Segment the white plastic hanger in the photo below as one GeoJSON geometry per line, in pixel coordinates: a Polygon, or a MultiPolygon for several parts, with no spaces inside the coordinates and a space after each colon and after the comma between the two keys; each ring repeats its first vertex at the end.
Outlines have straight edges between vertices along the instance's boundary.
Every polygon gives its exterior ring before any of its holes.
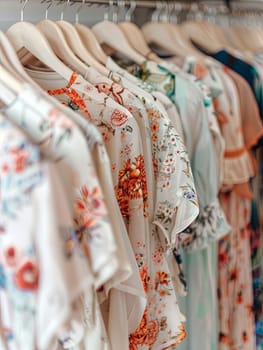
{"type": "Polygon", "coordinates": [[[100,63],[95,59],[92,56],[86,48],[83,43],[76,29],[71,23],[64,21],[56,21],[57,25],[61,28],[64,35],[70,47],[77,57],[78,57],[84,62],[90,66],[92,66],[97,69],[100,73],[106,76],[108,76],[109,72],[107,68],[106,68],[100,63]]]}
{"type": "Polygon", "coordinates": [[[108,58],[108,57],[102,49],[96,37],[90,28],[89,28],[84,25],[77,23],[76,22],[75,27],[81,38],[83,43],[95,58],[100,62],[105,65],[106,65],[108,58]]]}
{"type": "Polygon", "coordinates": [[[39,88],[39,87],[31,77],[27,74],[18,57],[13,47],[8,39],[8,38],[4,33],[0,31],[0,45],[3,49],[3,53],[4,53],[9,64],[10,70],[13,75],[18,79],[24,82],[25,82],[29,83],[37,88],[39,88]]]}
{"type": "Polygon", "coordinates": [[[104,65],[106,65],[108,58],[107,56],[102,49],[95,36],[91,29],[86,26],[79,23],[79,14],[82,8],[86,1],[87,0],[82,0],[82,3],[76,13],[75,18],[75,27],[82,41],[85,46],[93,56],[95,58],[104,65]]]}
{"type": "Polygon", "coordinates": [[[30,53],[43,63],[61,76],[67,80],[69,80],[72,74],[72,70],[66,66],[63,62],[61,62],[55,54],[44,35],[33,24],[26,22],[20,22],[11,26],[6,33],[9,39],[17,52],[23,48],[27,49],[30,53]]]}
{"type": "MultiPolygon", "coordinates": [[[[104,75],[108,76],[109,72],[109,71],[91,55],[84,45],[75,27],[70,23],[63,20],[61,20],[56,22],[57,25],[61,28],[69,46],[75,54],[78,57],[84,62],[90,66],[92,66],[95,68],[104,75]]],[[[84,0],[81,5],[82,7],[85,2],[85,0],[84,0]]]]}
{"type": "Polygon", "coordinates": [[[50,44],[53,50],[59,58],[75,71],[76,71],[82,75],[86,75],[85,74],[87,67],[78,57],[76,57],[69,46],[61,29],[56,23],[50,20],[46,19],[37,23],[37,27],[44,35],[50,44]]]}
{"type": "MultiPolygon", "coordinates": [[[[93,26],[92,30],[100,44],[105,44],[116,51],[122,54],[129,59],[138,64],[142,64],[145,60],[143,56],[134,50],[117,24],[111,22],[104,18],[104,21],[100,22],[93,26]]],[[[110,6],[114,6],[114,1],[110,0],[110,6]]]]}
{"type": "Polygon", "coordinates": [[[162,23],[158,22],[159,18],[162,8],[162,3],[157,1],[157,7],[155,11],[152,16],[152,21],[147,23],[142,26],[142,31],[145,38],[148,44],[154,44],[158,46],[171,54],[181,57],[190,56],[188,55],[201,57],[197,50],[193,50],[193,48],[186,42],[179,29],[173,25],[169,23],[162,23]]]}
{"type": "Polygon", "coordinates": [[[182,31],[186,39],[193,42],[208,53],[216,52],[222,49],[222,44],[215,39],[211,41],[211,35],[212,33],[207,32],[207,30],[202,24],[202,23],[195,21],[186,21],[180,25],[182,31]]]}
{"type": "MultiPolygon", "coordinates": [[[[8,38],[17,52],[24,48],[26,49],[34,56],[43,63],[61,76],[67,80],[69,80],[72,74],[72,70],[65,65],[55,54],[44,35],[33,24],[26,22],[18,22],[9,28],[6,33],[8,38]]],[[[21,12],[21,20],[23,20],[23,12],[25,5],[24,3],[21,12]]]]}
{"type": "Polygon", "coordinates": [[[130,3],[130,7],[127,12],[125,16],[125,22],[118,23],[118,25],[122,31],[133,48],[137,51],[143,56],[147,59],[154,61],[158,63],[162,60],[150,49],[150,48],[147,44],[141,31],[138,26],[131,22],[131,16],[134,11],[135,11],[136,7],[136,2],[135,0],[131,0],[130,3]]]}

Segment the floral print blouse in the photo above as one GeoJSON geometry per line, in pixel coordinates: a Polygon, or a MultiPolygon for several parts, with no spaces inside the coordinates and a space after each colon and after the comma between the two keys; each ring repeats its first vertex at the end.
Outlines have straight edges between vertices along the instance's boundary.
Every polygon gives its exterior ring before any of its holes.
{"type": "MultiPolygon", "coordinates": [[[[70,176],[67,185],[67,190],[68,202],[74,198],[73,206],[75,226],[78,240],[80,242],[87,264],[89,263],[92,269],[94,287],[97,288],[113,276],[117,268],[117,260],[115,256],[116,245],[107,214],[107,209],[103,197],[102,191],[96,175],[91,156],[88,150],[85,139],[77,127],[57,109],[53,107],[40,95],[33,93],[33,90],[25,87],[25,89],[12,104],[5,109],[5,114],[23,128],[41,149],[43,153],[55,160],[63,172],[69,171],[70,176]],[[36,102],[41,112],[35,109],[36,102]],[[104,243],[107,243],[107,251],[105,249],[104,243]],[[74,155],[75,152],[78,156],[74,155]]],[[[83,294],[91,296],[85,298],[85,311],[86,325],[92,325],[94,305],[99,305],[92,297],[92,287],[83,294]]],[[[79,328],[84,328],[83,312],[84,304],[78,311],[79,328]]],[[[71,250],[74,249],[74,242],[69,236],[65,254],[71,255],[71,250]]],[[[73,344],[82,341],[82,337],[77,333],[70,336],[73,344]]],[[[101,324],[99,331],[102,344],[106,338],[101,324]]],[[[60,335],[60,342],[66,345],[69,341],[68,336],[66,341],[64,336],[60,335]]]]}
{"type": "MultiPolygon", "coordinates": [[[[72,302],[86,290],[91,289],[94,279],[90,268],[79,242],[74,226],[71,206],[68,201],[66,189],[61,180],[62,172],[55,163],[44,160],[37,146],[33,145],[19,129],[1,114],[0,119],[0,140],[2,147],[0,160],[1,192],[1,254],[0,258],[1,280],[1,330],[4,337],[1,348],[13,350],[23,349],[28,350],[53,348],[60,333],[61,329],[73,314],[72,302]],[[16,239],[18,231],[21,239],[16,239]]],[[[70,180],[69,173],[64,173],[63,177],[65,181],[70,180]]]]}
{"type": "MultiPolygon", "coordinates": [[[[102,134],[112,163],[112,170],[116,196],[128,229],[130,239],[134,250],[145,291],[147,295],[148,303],[139,327],[130,334],[130,349],[167,349],[173,347],[185,338],[185,332],[182,322],[184,318],[179,311],[169,270],[165,258],[165,250],[149,221],[148,196],[146,177],[145,163],[138,124],[128,110],[110,99],[106,94],[99,92],[79,76],[72,77],[74,82],[67,87],[59,89],[49,89],[50,94],[56,96],[65,104],[79,106],[78,110],[82,115],[90,120],[98,127],[102,134]],[[140,226],[140,232],[137,231],[140,226]]],[[[179,195],[186,193],[187,189],[181,188],[179,195]]],[[[118,99],[123,96],[121,93],[114,97],[118,99]]],[[[169,215],[176,214],[172,211],[169,215]]],[[[196,203],[192,204],[197,208],[196,203]]],[[[98,86],[98,90],[103,86],[98,86]]],[[[182,204],[184,205],[184,198],[182,204]]]]}
{"type": "Polygon", "coordinates": [[[181,118],[183,126],[187,148],[190,158],[200,203],[200,213],[198,218],[188,230],[182,236],[182,244],[185,250],[189,251],[204,248],[208,244],[220,238],[229,231],[229,227],[226,222],[224,214],[218,201],[218,175],[216,171],[217,167],[215,161],[215,149],[211,133],[209,131],[209,124],[206,106],[207,101],[203,93],[200,89],[191,79],[187,79],[184,74],[175,74],[166,68],[157,64],[154,62],[146,61],[139,69],[135,70],[134,74],[145,80],[158,90],[166,93],[173,102],[177,105],[181,118]]]}
{"type": "MultiPolygon", "coordinates": [[[[157,104],[154,97],[148,93],[141,89],[141,87],[126,79],[123,75],[127,75],[125,71],[121,71],[118,69],[119,74],[115,72],[111,75],[120,79],[121,84],[127,88],[135,94],[144,104],[147,110],[149,115],[148,119],[152,120],[153,110],[156,117],[156,121],[161,125],[158,128],[158,133],[153,131],[152,140],[153,145],[152,147],[153,159],[153,163],[156,170],[156,164],[155,159],[162,159],[158,156],[156,154],[160,148],[154,144],[158,145],[158,141],[157,136],[162,129],[164,130],[169,125],[171,126],[171,130],[175,130],[171,122],[167,115],[162,113],[157,104]]],[[[186,281],[183,273],[182,266],[182,260],[178,252],[177,248],[177,244],[173,245],[173,252],[174,257],[170,254],[169,253],[168,260],[173,277],[173,278],[177,293],[181,295],[186,295],[186,281]]],[[[181,232],[182,226],[187,227],[188,223],[189,222],[193,221],[197,214],[189,210],[185,212],[186,217],[179,215],[177,217],[178,220],[175,224],[175,228],[177,229],[177,233],[181,232]]],[[[194,193],[194,197],[189,196],[189,206],[192,206],[192,209],[197,209],[195,199],[196,197],[194,193]],[[194,200],[193,204],[190,200],[194,200]]],[[[180,136],[176,133],[180,142],[180,143],[173,145],[174,150],[171,152],[174,152],[176,147],[180,145],[182,141],[180,136]]],[[[169,195],[170,188],[168,187],[164,193],[165,194],[169,195]]],[[[178,166],[182,160],[178,160],[177,165],[178,166]]],[[[107,68],[112,67],[116,67],[112,64],[107,68]]],[[[183,146],[184,152],[186,152],[184,144],[183,146]]],[[[172,188],[176,186],[176,182],[175,185],[170,187],[172,188]]],[[[185,172],[180,172],[181,175],[185,172]]],[[[170,253],[172,252],[170,248],[170,253]]],[[[189,167],[190,173],[191,171],[189,167]]],[[[160,217],[160,211],[159,214],[160,217]]]]}

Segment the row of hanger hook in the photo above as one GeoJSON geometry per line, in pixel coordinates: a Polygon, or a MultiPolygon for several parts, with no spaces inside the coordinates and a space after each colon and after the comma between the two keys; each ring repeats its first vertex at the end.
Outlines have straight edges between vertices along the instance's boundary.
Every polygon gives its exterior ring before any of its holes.
{"type": "MultiPolygon", "coordinates": [[[[113,22],[117,22],[121,13],[124,13],[124,17],[125,21],[131,21],[132,17],[137,5],[137,0],[109,0],[107,4],[99,3],[95,3],[101,6],[109,7],[109,11],[105,11],[104,20],[112,20],[113,22]]],[[[64,14],[69,6],[72,6],[80,2],[80,4],[77,9],[75,13],[75,22],[79,24],[80,14],[82,9],[84,5],[92,6],[95,2],[87,0],[82,0],[77,2],[72,0],[41,0],[41,4],[47,3],[48,5],[45,10],[45,19],[48,19],[49,9],[55,4],[62,6],[60,15],[60,19],[63,20],[64,18],[64,14]]],[[[21,0],[22,6],[21,4],[20,19],[22,21],[24,21],[24,15],[25,9],[29,2],[29,0],[21,0]]]]}
{"type": "MultiPolygon", "coordinates": [[[[245,16],[243,15],[258,17],[263,13],[261,12],[248,12],[230,7],[228,1],[198,1],[170,1],[152,1],[154,11],[152,12],[151,19],[154,22],[173,22],[177,23],[180,19],[182,12],[184,19],[203,19],[205,18],[211,21],[215,21],[217,16],[220,15],[245,16]]],[[[95,4],[108,9],[104,13],[104,20],[110,20],[116,23],[120,18],[127,22],[132,21],[132,18],[137,6],[141,6],[140,1],[136,0],[111,0],[105,1],[75,0],[41,0],[41,4],[46,3],[45,18],[48,19],[49,10],[55,3],[61,6],[60,20],[64,20],[64,15],[68,7],[80,3],[75,12],[75,22],[79,24],[80,14],[84,5],[91,6],[95,4]]],[[[23,21],[25,8],[28,4],[30,0],[21,0],[21,11],[20,15],[21,21],[23,21]]]]}

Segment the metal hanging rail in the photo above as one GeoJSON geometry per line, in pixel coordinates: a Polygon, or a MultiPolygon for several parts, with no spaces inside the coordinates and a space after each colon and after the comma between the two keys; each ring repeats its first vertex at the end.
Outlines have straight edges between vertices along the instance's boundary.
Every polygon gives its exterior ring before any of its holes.
{"type": "MultiPolygon", "coordinates": [[[[180,3],[186,6],[190,6],[192,4],[204,4],[212,6],[216,6],[219,4],[223,4],[232,7],[244,9],[256,9],[263,10],[263,0],[248,0],[250,1],[244,0],[202,0],[198,1],[190,0],[181,0],[175,1],[171,0],[167,1],[163,0],[164,1],[142,0],[135,0],[136,8],[156,8],[157,3],[169,4],[176,3],[180,3]]],[[[87,4],[106,5],[110,5],[113,1],[114,5],[125,1],[94,0],[86,0],[85,3],[87,4]]],[[[79,3],[83,2],[83,0],[70,0],[70,3],[75,3],[73,2],[79,3]]],[[[126,0],[125,3],[128,7],[131,3],[131,0],[126,0]]],[[[67,0],[61,1],[61,0],[57,2],[67,2],[67,0]]],[[[46,0],[47,3],[50,0],[46,0]]]]}

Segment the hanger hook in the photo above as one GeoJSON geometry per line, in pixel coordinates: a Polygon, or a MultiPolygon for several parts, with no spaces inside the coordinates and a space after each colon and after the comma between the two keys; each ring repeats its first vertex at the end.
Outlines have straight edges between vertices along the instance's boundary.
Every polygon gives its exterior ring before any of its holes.
{"type": "Polygon", "coordinates": [[[130,6],[125,15],[125,21],[127,22],[131,22],[132,18],[133,15],[136,9],[137,3],[137,1],[135,0],[130,0],[130,6]]]}
{"type": "Polygon", "coordinates": [[[70,2],[70,0],[67,0],[61,12],[60,19],[62,22],[64,19],[64,13],[68,6],[69,6],[70,2]]]}
{"type": "Polygon", "coordinates": [[[171,18],[174,7],[174,2],[167,2],[168,10],[167,20],[170,24],[171,21],[171,18]]]}
{"type": "Polygon", "coordinates": [[[46,2],[50,4],[46,7],[45,12],[45,19],[48,19],[48,13],[50,8],[53,4],[53,0],[46,0],[48,1],[42,0],[41,3],[42,3],[46,2]]]}
{"type": "Polygon", "coordinates": [[[25,0],[23,1],[23,0],[21,1],[22,3],[20,14],[20,19],[22,23],[24,20],[24,10],[29,0],[25,0]]]}
{"type": "Polygon", "coordinates": [[[161,13],[163,7],[162,2],[163,1],[157,1],[155,10],[154,11],[152,15],[151,21],[154,22],[158,22],[160,13],[161,13]]]}
{"type": "Polygon", "coordinates": [[[114,0],[113,2],[113,9],[112,18],[112,22],[117,23],[118,21],[118,0],[116,0],[116,6],[114,0]]]}
{"type": "Polygon", "coordinates": [[[161,22],[168,22],[169,14],[169,6],[168,1],[163,1],[163,7],[160,13],[159,17],[161,22]]]}
{"type": "Polygon", "coordinates": [[[125,17],[123,15],[125,12],[126,1],[124,0],[119,0],[118,2],[119,6],[120,10],[119,8],[120,19],[118,19],[118,21],[125,17]]]}
{"type": "Polygon", "coordinates": [[[114,0],[109,0],[108,4],[109,10],[110,11],[106,11],[104,14],[104,20],[107,21],[109,20],[109,14],[112,6],[113,8],[114,4],[114,0]]]}
{"type": "Polygon", "coordinates": [[[86,0],[82,0],[82,1],[76,12],[75,17],[75,22],[76,24],[79,23],[79,16],[82,9],[85,4],[86,0]]]}

